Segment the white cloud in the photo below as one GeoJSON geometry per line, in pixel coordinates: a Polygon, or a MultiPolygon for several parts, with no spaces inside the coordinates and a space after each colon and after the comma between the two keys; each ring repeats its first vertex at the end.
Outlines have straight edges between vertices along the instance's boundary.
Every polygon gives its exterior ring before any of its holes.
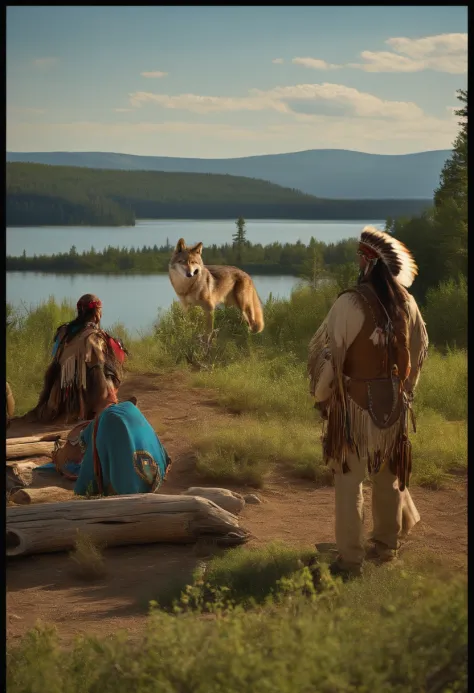
{"type": "Polygon", "coordinates": [[[387,45],[391,46],[396,52],[404,54],[415,59],[422,59],[429,56],[442,54],[447,55],[467,54],[467,33],[452,33],[450,34],[440,34],[416,39],[402,38],[391,38],[386,41],[387,45]]]}
{"type": "Polygon", "coordinates": [[[273,65],[274,64],[283,64],[284,62],[285,61],[281,58],[276,58],[272,60],[273,65]]]}
{"type": "Polygon", "coordinates": [[[146,78],[162,78],[168,75],[168,73],[167,72],[157,71],[153,71],[149,72],[142,72],[141,75],[142,76],[146,78]]]}
{"type": "Polygon", "coordinates": [[[154,103],[164,108],[188,111],[201,114],[222,112],[249,111],[278,110],[286,112],[286,107],[278,101],[273,102],[269,99],[260,96],[236,97],[206,96],[191,94],[170,95],[147,92],[137,92],[130,94],[131,106],[138,108],[148,103],[154,103]]]}
{"type": "Polygon", "coordinates": [[[306,67],[319,70],[323,70],[338,69],[343,66],[335,64],[328,63],[324,60],[307,57],[297,57],[292,59],[292,63],[302,65],[306,67]]]}
{"type": "Polygon", "coordinates": [[[379,117],[403,120],[422,117],[424,113],[414,102],[389,101],[344,85],[325,83],[321,84],[303,84],[287,87],[279,87],[266,91],[251,89],[246,97],[203,96],[192,94],[169,95],[146,92],[136,92],[130,95],[130,104],[136,108],[152,103],[168,109],[183,110],[200,114],[224,112],[253,111],[272,110],[301,119],[309,119],[317,114],[318,105],[331,104],[347,112],[347,114],[362,117],[379,117]],[[302,108],[311,112],[300,113],[302,108]]]}
{"type": "Polygon", "coordinates": [[[418,72],[429,69],[436,71],[454,74],[462,74],[467,72],[467,33],[453,33],[451,34],[442,34],[413,39],[403,37],[391,38],[384,42],[393,50],[387,51],[362,51],[360,56],[365,62],[360,63],[354,62],[339,65],[328,63],[324,60],[310,57],[303,58],[299,57],[293,58],[292,62],[312,69],[323,70],[346,68],[358,69],[368,72],[378,72],[409,73],[418,72]]]}
{"type": "Polygon", "coordinates": [[[54,57],[44,57],[42,58],[38,58],[33,61],[33,65],[38,68],[43,69],[47,69],[57,64],[60,58],[54,57]]]}
{"type": "Polygon", "coordinates": [[[365,63],[352,63],[347,66],[370,72],[417,72],[429,69],[436,71],[454,74],[463,74],[467,72],[467,33],[453,33],[451,34],[443,34],[414,39],[404,37],[390,38],[385,42],[393,51],[362,51],[361,56],[365,63]]]}
{"type": "Polygon", "coordinates": [[[287,87],[279,87],[264,93],[267,98],[281,100],[285,103],[289,101],[312,103],[320,101],[331,102],[346,107],[348,112],[360,117],[380,117],[398,120],[405,120],[422,116],[423,112],[415,103],[385,100],[371,94],[359,91],[357,89],[338,84],[325,83],[321,84],[304,84],[287,87]]]}

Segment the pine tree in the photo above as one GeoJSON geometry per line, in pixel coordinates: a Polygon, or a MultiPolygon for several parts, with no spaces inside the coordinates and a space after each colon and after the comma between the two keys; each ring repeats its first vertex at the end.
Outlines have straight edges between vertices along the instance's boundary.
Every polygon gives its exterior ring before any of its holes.
{"type": "Polygon", "coordinates": [[[445,256],[445,271],[443,279],[459,275],[467,275],[467,239],[468,229],[467,210],[468,198],[467,165],[467,91],[458,89],[458,98],[463,106],[454,112],[463,119],[459,123],[461,128],[454,142],[452,155],[446,162],[441,173],[440,186],[435,192],[435,221],[439,230],[439,251],[445,256]]]}
{"type": "Polygon", "coordinates": [[[247,244],[246,233],[246,223],[244,217],[239,217],[235,222],[237,229],[233,236],[233,244],[237,251],[237,261],[240,265],[242,262],[242,251],[243,247],[247,244]]]}

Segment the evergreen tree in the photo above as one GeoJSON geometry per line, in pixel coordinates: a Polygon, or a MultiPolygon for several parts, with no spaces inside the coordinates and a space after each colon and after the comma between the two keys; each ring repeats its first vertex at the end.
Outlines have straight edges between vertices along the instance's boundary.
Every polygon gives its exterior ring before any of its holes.
{"type": "Polygon", "coordinates": [[[440,185],[435,194],[435,221],[438,227],[439,237],[439,250],[445,258],[445,271],[442,278],[444,280],[461,275],[467,276],[467,244],[468,224],[467,215],[468,193],[467,170],[467,91],[458,90],[458,99],[462,102],[462,107],[454,112],[463,119],[459,123],[461,128],[454,142],[452,155],[446,162],[441,174],[440,185]]]}
{"type": "Polygon", "coordinates": [[[434,195],[434,208],[410,219],[398,219],[392,225],[393,234],[407,245],[413,253],[419,267],[420,275],[414,284],[414,294],[423,301],[429,288],[438,286],[440,282],[467,276],[467,236],[468,232],[467,211],[468,184],[467,177],[467,91],[458,90],[458,98],[463,106],[455,113],[463,119],[459,122],[460,130],[454,142],[452,154],[445,164],[440,177],[440,184],[434,195]]]}
{"type": "Polygon", "coordinates": [[[240,265],[242,262],[242,251],[243,247],[247,244],[246,235],[246,223],[244,218],[240,216],[235,222],[237,229],[233,236],[233,244],[237,251],[237,261],[240,265]]]}

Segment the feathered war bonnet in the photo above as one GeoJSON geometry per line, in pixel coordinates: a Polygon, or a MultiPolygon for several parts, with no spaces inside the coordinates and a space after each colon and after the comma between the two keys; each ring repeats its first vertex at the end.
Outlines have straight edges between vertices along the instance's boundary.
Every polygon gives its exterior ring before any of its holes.
{"type": "Polygon", "coordinates": [[[373,266],[379,261],[384,263],[394,278],[403,286],[407,288],[411,286],[418,272],[417,266],[411,253],[406,246],[391,235],[385,232],[380,231],[372,226],[365,226],[361,234],[358,252],[368,260],[368,264],[366,270],[366,275],[370,272],[373,266]]]}

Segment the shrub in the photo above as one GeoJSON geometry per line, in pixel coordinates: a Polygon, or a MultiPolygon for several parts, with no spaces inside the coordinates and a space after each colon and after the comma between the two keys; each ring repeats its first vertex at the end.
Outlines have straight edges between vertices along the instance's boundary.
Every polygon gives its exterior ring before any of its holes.
{"type": "Polygon", "coordinates": [[[53,629],[39,625],[7,650],[7,690],[11,693],[35,692],[64,693],[152,693],[158,691],[192,691],[196,693],[261,693],[281,693],[382,691],[389,693],[453,691],[459,693],[467,690],[467,591],[465,581],[457,576],[446,582],[431,575],[424,578],[411,571],[383,567],[368,570],[365,578],[347,584],[333,583],[333,588],[307,598],[290,593],[264,608],[248,610],[238,607],[224,611],[218,608],[211,617],[203,618],[199,613],[187,612],[177,616],[153,609],[145,636],[131,639],[123,632],[105,639],[82,637],[65,653],[53,629]]]}
{"type": "Polygon", "coordinates": [[[468,325],[467,316],[467,280],[462,274],[457,281],[452,279],[442,283],[436,288],[429,289],[426,298],[426,305],[423,312],[430,340],[435,345],[440,348],[454,348],[463,349],[467,348],[467,329],[468,325]]]}

